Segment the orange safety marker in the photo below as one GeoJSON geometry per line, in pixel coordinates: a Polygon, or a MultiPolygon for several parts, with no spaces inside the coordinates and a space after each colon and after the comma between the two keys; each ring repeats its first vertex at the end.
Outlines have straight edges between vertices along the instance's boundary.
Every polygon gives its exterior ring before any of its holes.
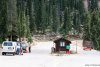
{"type": "Polygon", "coordinates": [[[25,53],[29,53],[26,49],[25,53]]]}
{"type": "Polygon", "coordinates": [[[66,54],[70,54],[70,51],[66,51],[66,54]]]}

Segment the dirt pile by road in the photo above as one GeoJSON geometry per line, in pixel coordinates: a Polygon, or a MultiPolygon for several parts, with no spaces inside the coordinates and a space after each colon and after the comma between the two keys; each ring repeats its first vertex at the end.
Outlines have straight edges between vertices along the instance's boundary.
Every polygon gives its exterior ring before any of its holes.
{"type": "MultiPolygon", "coordinates": [[[[59,38],[63,37],[63,36],[59,34],[58,35],[56,34],[49,34],[45,35],[34,35],[33,38],[34,40],[39,41],[53,41],[59,38]]],[[[78,36],[72,35],[67,35],[69,36],[65,36],[64,38],[65,38],[72,41],[73,40],[82,40],[82,38],[78,36]]]]}
{"type": "Polygon", "coordinates": [[[39,41],[52,41],[57,39],[58,38],[63,37],[61,35],[57,35],[53,34],[54,35],[51,34],[47,34],[49,35],[34,35],[33,38],[34,40],[39,41]]]}

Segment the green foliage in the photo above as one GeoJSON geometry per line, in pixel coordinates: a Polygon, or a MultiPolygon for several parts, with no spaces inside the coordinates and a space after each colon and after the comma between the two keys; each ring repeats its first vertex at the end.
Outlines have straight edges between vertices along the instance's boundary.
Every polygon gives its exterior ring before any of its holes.
{"type": "Polygon", "coordinates": [[[90,40],[90,36],[87,36],[91,34],[90,31],[90,29],[91,17],[89,12],[88,15],[87,13],[85,17],[84,20],[85,18],[84,25],[84,39],[86,40],[90,40]],[[88,31],[87,32],[87,30],[88,30],[88,31]]]}
{"type": "Polygon", "coordinates": [[[57,15],[56,6],[53,6],[52,9],[53,9],[52,12],[52,21],[51,21],[52,23],[51,28],[52,26],[52,31],[55,33],[57,33],[57,15]]]}
{"type": "Polygon", "coordinates": [[[84,27],[84,39],[87,40],[92,40],[94,42],[95,48],[95,49],[100,50],[100,40],[99,42],[100,38],[100,33],[99,35],[100,29],[100,19],[99,12],[96,10],[95,10],[91,13],[86,14],[86,17],[84,27]]]}
{"type": "Polygon", "coordinates": [[[28,42],[31,43],[33,42],[32,36],[28,37],[28,42]]]}
{"type": "Polygon", "coordinates": [[[66,8],[64,12],[64,23],[61,29],[61,33],[64,35],[69,35],[69,31],[71,30],[72,26],[71,27],[72,24],[71,23],[70,12],[68,8],[66,8]]]}
{"type": "Polygon", "coordinates": [[[7,17],[8,19],[7,14],[7,2],[9,1],[4,0],[0,0],[0,43],[3,41],[5,41],[7,37],[8,33],[8,20],[7,17]]]}
{"type": "Polygon", "coordinates": [[[98,0],[88,0],[88,8],[90,12],[91,12],[98,9],[98,0]]]}
{"type": "Polygon", "coordinates": [[[88,11],[86,12],[85,13],[83,0],[0,0],[0,43],[8,38],[10,39],[8,40],[17,40],[17,38],[19,38],[20,42],[22,38],[28,38],[28,42],[32,43],[32,35],[37,34],[45,34],[49,32],[50,33],[54,33],[58,34],[59,33],[64,35],[64,36],[68,35],[72,35],[71,33],[76,33],[74,35],[78,35],[83,33],[84,39],[87,40],[91,40],[93,41],[95,45],[95,49],[96,49],[100,50],[100,33],[99,35],[100,29],[100,13],[99,11],[97,1],[99,0],[88,0],[88,11]],[[72,32],[70,33],[68,32],[72,32]]]}

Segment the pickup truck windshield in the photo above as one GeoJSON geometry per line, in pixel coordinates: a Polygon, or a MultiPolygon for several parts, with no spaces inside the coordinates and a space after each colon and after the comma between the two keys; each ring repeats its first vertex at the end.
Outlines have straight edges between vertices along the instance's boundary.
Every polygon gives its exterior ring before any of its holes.
{"type": "Polygon", "coordinates": [[[12,43],[8,43],[8,46],[12,46],[12,43]]]}
{"type": "Polygon", "coordinates": [[[2,45],[7,46],[12,46],[12,43],[8,42],[10,43],[4,42],[4,44],[2,45]]]}
{"type": "Polygon", "coordinates": [[[7,46],[7,42],[4,42],[3,46],[7,46]]]}

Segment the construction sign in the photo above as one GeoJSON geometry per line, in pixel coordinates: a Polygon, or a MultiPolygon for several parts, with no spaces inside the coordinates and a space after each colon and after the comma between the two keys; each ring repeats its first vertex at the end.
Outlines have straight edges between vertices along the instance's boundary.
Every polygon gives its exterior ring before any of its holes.
{"type": "Polygon", "coordinates": [[[93,41],[85,40],[83,40],[83,47],[94,48],[94,46],[93,41]]]}

